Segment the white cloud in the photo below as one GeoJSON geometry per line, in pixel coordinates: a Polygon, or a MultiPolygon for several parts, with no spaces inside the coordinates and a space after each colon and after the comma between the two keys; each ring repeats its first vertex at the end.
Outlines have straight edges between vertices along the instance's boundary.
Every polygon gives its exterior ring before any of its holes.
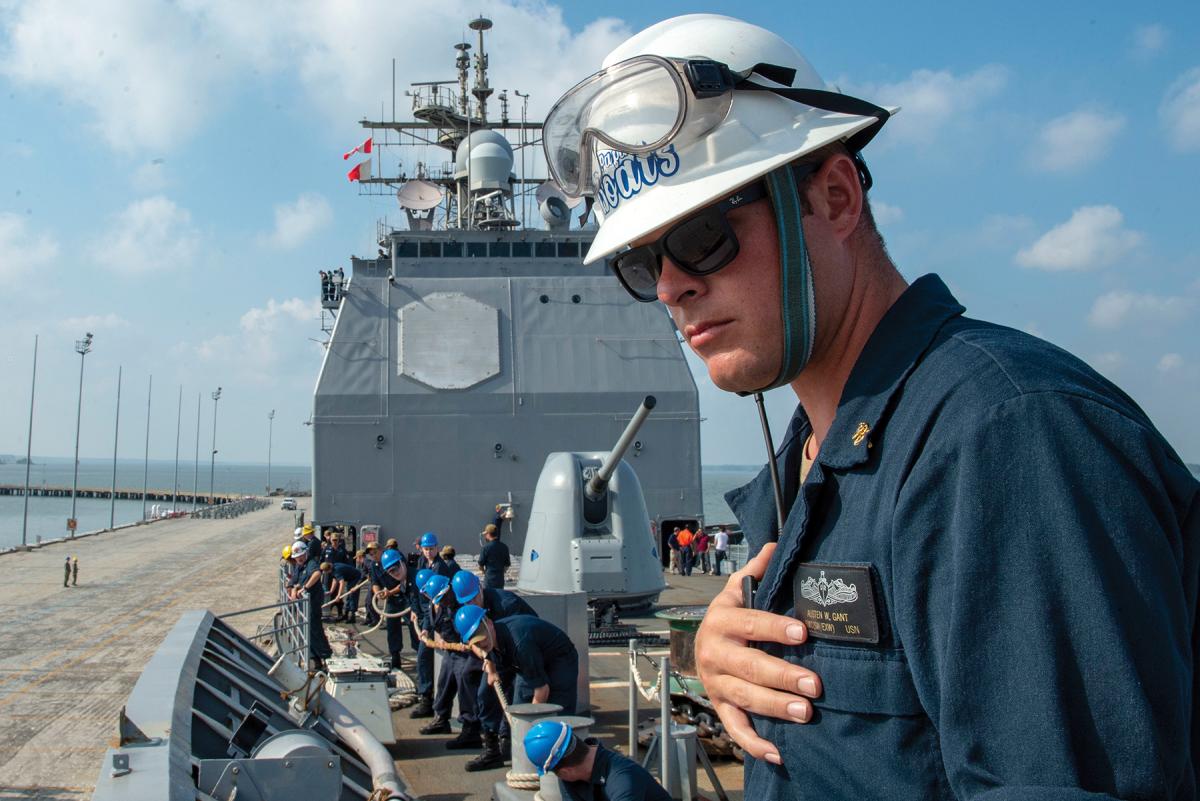
{"type": "Polygon", "coordinates": [[[295,376],[295,365],[308,363],[313,356],[308,338],[319,329],[320,305],[318,301],[295,297],[279,301],[270,298],[264,306],[251,308],[242,315],[236,333],[218,335],[202,341],[191,350],[194,357],[202,362],[225,365],[232,364],[244,379],[262,385],[289,383],[295,376]]]}
{"type": "Polygon", "coordinates": [[[311,236],[329,224],[333,218],[333,213],[329,203],[322,195],[314,193],[303,193],[294,202],[277,205],[274,210],[274,219],[275,223],[273,231],[260,237],[261,242],[282,249],[292,249],[300,246],[311,236]]]}
{"type": "Polygon", "coordinates": [[[192,225],[190,213],[164,196],[158,195],[134,202],[115,216],[109,233],[102,238],[97,259],[118,272],[141,273],[157,269],[173,269],[191,264],[199,247],[200,235],[192,225]]]}
{"type": "Polygon", "coordinates": [[[1160,359],[1157,366],[1158,371],[1164,373],[1168,373],[1179,368],[1183,365],[1183,360],[1180,354],[1176,353],[1166,353],[1160,359]]]}
{"type": "Polygon", "coordinates": [[[18,5],[7,21],[8,48],[0,61],[0,73],[27,87],[53,90],[74,104],[88,109],[97,132],[115,149],[130,153],[142,147],[165,147],[195,131],[208,110],[215,86],[230,68],[220,60],[220,49],[177,4],[143,0],[124,0],[120,2],[79,3],[68,0],[34,0],[18,5]]]}
{"type": "Polygon", "coordinates": [[[1017,252],[1016,260],[1021,266],[1051,271],[1086,270],[1115,263],[1139,245],[1143,238],[1142,233],[1124,228],[1123,214],[1113,205],[1081,207],[1075,210],[1069,220],[1051,229],[1031,245],[1017,252]]]}
{"type": "Polygon", "coordinates": [[[59,244],[50,235],[32,231],[25,216],[11,213],[0,213],[0,278],[8,279],[30,274],[49,265],[59,255],[59,244]]]}
{"type": "Polygon", "coordinates": [[[1111,291],[1097,298],[1088,316],[1088,322],[1094,327],[1104,329],[1119,329],[1127,324],[1173,322],[1185,317],[1193,305],[1192,300],[1184,297],[1143,294],[1126,291],[1111,291]]]}
{"type": "MultiPolygon", "coordinates": [[[[173,4],[152,0],[83,4],[62,0],[31,0],[16,7],[5,24],[9,46],[0,56],[0,73],[28,88],[51,90],[88,110],[92,122],[112,148],[128,152],[149,146],[163,151],[196,133],[221,105],[250,76],[298,81],[303,91],[300,101],[311,104],[333,125],[344,126],[363,116],[375,117],[389,90],[392,57],[403,89],[409,81],[437,79],[453,71],[453,44],[481,9],[471,0],[451,0],[430,4],[308,0],[270,0],[249,4],[235,0],[182,0],[173,4]],[[397,49],[397,31],[404,32],[404,46],[397,49]]],[[[562,90],[599,64],[605,54],[630,34],[622,21],[601,18],[577,32],[567,26],[560,6],[522,0],[485,3],[487,16],[495,22],[486,46],[494,54],[490,84],[532,92],[530,114],[543,113],[562,90]]],[[[407,100],[398,98],[398,116],[407,117],[407,100]]],[[[499,105],[494,97],[490,109],[495,117],[499,105]]],[[[279,102],[294,103],[290,93],[279,102]]]]}
{"type": "Polygon", "coordinates": [[[1155,23],[1138,26],[1133,32],[1133,53],[1140,58],[1148,59],[1161,52],[1166,45],[1169,37],[1169,30],[1162,24],[1155,23]]]}
{"type": "Polygon", "coordinates": [[[856,84],[851,81],[843,82],[851,89],[851,93],[870,98],[875,102],[888,106],[899,105],[902,111],[888,123],[890,142],[904,141],[926,145],[937,139],[941,131],[967,117],[968,112],[985,103],[1005,88],[1008,80],[1008,71],[1004,66],[992,64],[984,66],[968,74],[957,75],[947,70],[922,69],[915,71],[905,80],[888,84],[856,84]]]}
{"type": "Polygon", "coordinates": [[[1030,162],[1036,169],[1049,172],[1066,172],[1080,169],[1102,159],[1108,153],[1115,138],[1125,128],[1126,120],[1121,114],[1094,110],[1078,110],[1053,119],[1044,126],[1038,134],[1029,155],[1030,162]]]}
{"type": "Polygon", "coordinates": [[[1200,151],[1200,66],[1185,72],[1167,90],[1159,110],[1160,119],[1166,131],[1168,141],[1175,150],[1181,152],[1200,151]]]}
{"type": "Polygon", "coordinates": [[[126,319],[115,313],[110,313],[104,314],[93,314],[62,319],[57,322],[57,327],[64,332],[75,333],[82,331],[100,332],[128,327],[129,323],[126,319]]]}
{"type": "Polygon", "coordinates": [[[899,222],[904,219],[904,213],[901,207],[872,199],[871,204],[871,208],[875,221],[880,225],[887,225],[899,222]]]}

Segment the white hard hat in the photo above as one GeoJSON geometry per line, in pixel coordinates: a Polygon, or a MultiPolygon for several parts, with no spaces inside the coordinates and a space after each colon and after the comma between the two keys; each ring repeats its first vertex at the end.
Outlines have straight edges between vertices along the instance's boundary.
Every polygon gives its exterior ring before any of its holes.
{"type": "Polygon", "coordinates": [[[291,547],[291,558],[307,557],[308,553],[308,543],[302,540],[296,540],[291,547]]]}
{"type": "MultiPolygon", "coordinates": [[[[592,155],[592,170],[606,182],[608,191],[596,190],[596,213],[601,226],[583,262],[592,263],[619,250],[623,246],[725,196],[737,188],[829,143],[846,140],[881,124],[881,117],[825,110],[767,91],[736,91],[724,120],[701,138],[675,143],[661,151],[640,156],[600,147],[592,155]]],[[[692,14],[665,20],[634,35],[605,57],[604,68],[641,56],[657,56],[673,59],[705,58],[722,63],[736,76],[754,75],[758,84],[783,89],[790,85],[771,80],[794,70],[790,88],[827,91],[826,85],[804,57],[776,33],[740,20],[714,14],[692,14]]]]}
{"type": "Polygon", "coordinates": [[[295,528],[294,532],[294,536],[298,539],[301,537],[302,533],[302,528],[298,526],[298,527],[295,528]]]}

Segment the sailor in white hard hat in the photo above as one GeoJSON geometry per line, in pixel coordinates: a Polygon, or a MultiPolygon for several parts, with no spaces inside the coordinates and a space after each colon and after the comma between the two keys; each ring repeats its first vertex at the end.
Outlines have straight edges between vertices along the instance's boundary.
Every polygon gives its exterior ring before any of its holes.
{"type": "Polygon", "coordinates": [[[896,111],[831,91],[797,50],[771,31],[728,17],[703,14],[669,19],[631,37],[551,108],[543,139],[551,174],[568,195],[590,197],[601,225],[585,261],[605,260],[634,299],[663,302],[718,388],[746,395],[788,385],[800,403],[777,454],[754,482],[726,496],[756,556],[712,603],[695,642],[699,675],[727,730],[746,749],[746,798],[1196,798],[1200,695],[1196,669],[1200,544],[1200,485],[1134,402],[1078,359],[1027,334],[970,319],[937,275],[908,282],[892,262],[870,212],[871,177],[859,152],[896,111]],[[743,579],[761,579],[757,595],[745,599],[743,579]]]}

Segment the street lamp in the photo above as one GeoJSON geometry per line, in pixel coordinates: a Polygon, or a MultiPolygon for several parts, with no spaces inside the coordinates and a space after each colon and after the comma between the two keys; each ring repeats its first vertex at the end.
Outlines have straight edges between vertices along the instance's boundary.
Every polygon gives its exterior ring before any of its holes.
{"type": "Polygon", "coordinates": [[[84,364],[86,355],[92,350],[93,333],[87,332],[84,339],[75,341],[75,351],[81,355],[79,387],[77,409],[77,418],[73,475],[71,516],[68,522],[68,528],[71,537],[74,537],[76,528],[76,508],[79,460],[79,447],[84,364]]]}
{"type": "Polygon", "coordinates": [[[267,480],[267,495],[271,496],[271,456],[273,436],[273,420],[275,416],[275,410],[272,409],[268,414],[269,426],[268,455],[268,461],[267,465],[268,469],[267,480]]]}
{"type": "Polygon", "coordinates": [[[210,493],[209,500],[211,506],[215,503],[214,483],[215,475],[215,457],[217,453],[216,444],[217,404],[221,395],[221,386],[217,390],[211,393],[211,397],[214,403],[214,416],[212,446],[210,466],[210,493]]]}

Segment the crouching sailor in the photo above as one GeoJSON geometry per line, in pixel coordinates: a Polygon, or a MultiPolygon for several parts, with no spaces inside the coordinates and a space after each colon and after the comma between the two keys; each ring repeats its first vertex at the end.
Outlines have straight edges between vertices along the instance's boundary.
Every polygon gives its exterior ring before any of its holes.
{"type": "MultiPolygon", "coordinates": [[[[485,609],[489,618],[493,620],[500,620],[519,615],[538,616],[532,607],[516,593],[492,587],[481,587],[479,578],[468,571],[462,570],[454,575],[451,585],[459,605],[471,605],[485,609]]],[[[511,733],[493,688],[483,681],[481,673],[466,673],[466,680],[477,679],[474,689],[478,714],[483,729],[498,736],[501,755],[505,760],[511,759],[511,733]]],[[[478,660],[468,655],[469,662],[478,665],[478,660]]],[[[511,679],[507,687],[511,694],[511,679]]]]}
{"type": "Polygon", "coordinates": [[[645,769],[631,760],[599,744],[594,738],[580,739],[566,722],[546,720],[533,725],[524,737],[525,754],[536,767],[539,776],[552,771],[559,780],[564,801],[668,801],[672,797],[645,769]]]}
{"type": "MultiPolygon", "coordinates": [[[[473,653],[483,661],[488,686],[500,686],[513,703],[544,702],[558,704],[566,715],[574,714],[577,701],[578,653],[566,634],[551,623],[529,615],[518,615],[495,621],[489,619],[483,606],[465,605],[456,614],[455,625],[463,642],[471,645],[473,653]]],[[[466,766],[468,770],[480,770],[503,764],[498,735],[486,726],[483,732],[484,751],[479,758],[466,766]]]]}

